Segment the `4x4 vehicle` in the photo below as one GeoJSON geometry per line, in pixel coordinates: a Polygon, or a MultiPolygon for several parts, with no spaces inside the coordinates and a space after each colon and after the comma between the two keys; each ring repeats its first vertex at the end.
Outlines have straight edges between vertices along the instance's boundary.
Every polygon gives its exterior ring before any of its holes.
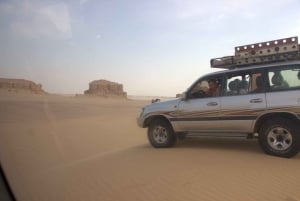
{"type": "Polygon", "coordinates": [[[283,157],[292,157],[298,153],[300,142],[300,61],[298,40],[297,36],[283,39],[235,47],[235,56],[211,59],[211,67],[226,68],[226,70],[219,71],[205,75],[192,84],[181,98],[154,103],[143,108],[141,113],[137,120],[139,126],[144,128],[148,127],[148,139],[153,147],[170,147],[174,145],[178,136],[193,136],[252,137],[258,137],[262,149],[268,154],[283,157]],[[214,94],[209,93],[210,81],[217,85],[214,94]]]}

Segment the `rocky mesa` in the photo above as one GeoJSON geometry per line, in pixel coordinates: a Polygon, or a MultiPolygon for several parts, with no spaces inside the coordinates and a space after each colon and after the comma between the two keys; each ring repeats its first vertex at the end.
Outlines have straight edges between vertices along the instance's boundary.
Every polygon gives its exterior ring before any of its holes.
{"type": "Polygon", "coordinates": [[[123,91],[123,85],[115,82],[113,82],[106,80],[100,79],[102,80],[95,80],[89,83],[89,89],[85,91],[84,90],[84,94],[89,95],[94,95],[106,97],[116,97],[127,98],[127,93],[123,91]]]}
{"type": "Polygon", "coordinates": [[[42,89],[42,85],[41,84],[37,84],[32,81],[27,80],[23,79],[16,79],[0,78],[0,90],[3,91],[19,93],[20,92],[30,93],[37,94],[46,94],[46,92],[42,89]]]}

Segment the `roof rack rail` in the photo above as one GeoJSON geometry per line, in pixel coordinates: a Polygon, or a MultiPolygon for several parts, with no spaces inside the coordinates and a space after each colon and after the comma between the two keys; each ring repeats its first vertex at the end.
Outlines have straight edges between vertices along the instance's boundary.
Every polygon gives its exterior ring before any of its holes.
{"type": "Polygon", "coordinates": [[[298,37],[291,37],[275,40],[252,44],[240,46],[235,47],[235,56],[227,56],[218,58],[214,58],[210,60],[211,66],[213,68],[223,68],[228,69],[244,67],[252,65],[255,65],[271,63],[286,61],[295,60],[300,60],[300,46],[298,43],[298,37]]]}

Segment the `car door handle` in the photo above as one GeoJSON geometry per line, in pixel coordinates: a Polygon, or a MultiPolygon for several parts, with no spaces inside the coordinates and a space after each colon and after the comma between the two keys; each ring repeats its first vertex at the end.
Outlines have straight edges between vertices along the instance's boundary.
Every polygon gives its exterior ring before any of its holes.
{"type": "Polygon", "coordinates": [[[206,104],[208,105],[206,106],[215,106],[219,104],[216,102],[210,102],[206,104]]]}
{"type": "Polygon", "coordinates": [[[264,101],[261,99],[252,99],[251,98],[250,103],[260,103],[264,101]]]}

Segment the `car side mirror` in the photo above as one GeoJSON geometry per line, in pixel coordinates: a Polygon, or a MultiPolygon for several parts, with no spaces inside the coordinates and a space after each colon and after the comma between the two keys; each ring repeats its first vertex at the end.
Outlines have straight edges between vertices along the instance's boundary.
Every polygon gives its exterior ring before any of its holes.
{"type": "Polygon", "coordinates": [[[188,96],[186,92],[183,92],[181,95],[181,99],[183,100],[187,100],[188,98],[188,96]]]}

